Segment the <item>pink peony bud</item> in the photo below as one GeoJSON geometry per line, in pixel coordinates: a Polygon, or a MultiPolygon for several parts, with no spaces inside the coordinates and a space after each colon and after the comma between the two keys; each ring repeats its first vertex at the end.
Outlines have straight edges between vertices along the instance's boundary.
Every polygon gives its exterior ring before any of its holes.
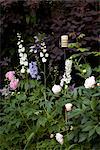
{"type": "Polygon", "coordinates": [[[10,81],[14,79],[15,77],[15,71],[10,71],[8,72],[7,72],[5,76],[7,80],[8,79],[10,81]]]}
{"type": "Polygon", "coordinates": [[[15,80],[11,80],[10,84],[10,88],[13,90],[14,90],[18,87],[19,79],[13,79],[15,80]]]}

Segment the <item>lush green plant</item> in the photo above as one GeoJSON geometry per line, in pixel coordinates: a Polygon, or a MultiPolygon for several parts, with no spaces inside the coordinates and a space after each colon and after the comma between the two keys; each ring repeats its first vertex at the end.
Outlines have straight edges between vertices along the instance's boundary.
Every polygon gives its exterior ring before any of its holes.
{"type": "MultiPolygon", "coordinates": [[[[92,55],[98,57],[99,53],[89,52],[87,48],[82,48],[80,42],[78,41],[75,43],[69,43],[68,47],[74,48],[77,50],[77,54],[73,54],[70,58],[65,61],[65,67],[66,79],[68,80],[68,84],[62,87],[60,92],[56,94],[53,89],[51,91],[51,87],[60,79],[56,77],[61,75],[59,73],[53,72],[53,75],[47,72],[46,65],[48,62],[47,58],[45,57],[45,53],[48,51],[44,48],[46,52],[43,53],[43,46],[38,53],[33,53],[33,57],[37,61],[40,72],[41,78],[43,76],[42,80],[31,79],[26,72],[21,72],[20,67],[26,67],[23,69],[28,69],[28,66],[24,66],[24,64],[20,64],[16,70],[17,73],[14,78],[10,79],[6,76],[6,79],[9,79],[8,83],[12,80],[16,81],[19,76],[20,82],[18,90],[12,89],[14,92],[11,91],[11,86],[9,92],[6,96],[2,96],[0,101],[1,109],[1,116],[0,139],[0,146],[1,150],[7,149],[8,150],[24,150],[47,149],[47,150],[51,149],[59,150],[57,149],[74,150],[92,150],[99,147],[98,139],[100,135],[100,113],[99,115],[100,108],[100,104],[99,95],[100,97],[99,71],[99,66],[95,67],[91,66],[87,60],[87,56],[92,55]],[[88,89],[84,84],[87,78],[93,75],[95,76],[95,83],[93,80],[93,85],[89,82],[88,89]],[[57,143],[56,134],[58,133],[62,134],[64,142],[62,144],[58,141],[57,143]],[[74,77],[77,73],[79,79],[75,82],[72,75],[72,82],[71,79],[71,69],[74,77]],[[42,52],[43,56],[46,60],[46,62],[41,61],[40,52],[42,52]],[[66,108],[66,104],[70,103],[73,107],[68,110],[66,108]],[[50,82],[47,77],[51,75],[52,80],[50,84],[50,82]],[[71,64],[73,61],[73,65],[71,64]],[[73,72],[74,68],[75,72],[73,72]]],[[[28,62],[26,51],[24,51],[22,56],[19,58],[23,59],[23,56],[26,55],[24,60],[28,62]]],[[[35,64],[35,76],[38,72],[35,64]]],[[[83,37],[83,34],[80,34],[81,38],[83,37]]],[[[22,46],[22,50],[24,48],[22,44],[19,45],[22,46]]],[[[20,37],[20,33],[16,36],[20,37]]],[[[45,42],[43,43],[45,47],[45,42]]],[[[61,86],[60,84],[56,86],[61,86]]],[[[55,68],[56,66],[52,67],[55,68]]],[[[34,75],[34,68],[33,73],[34,75]]],[[[10,86],[10,84],[7,85],[10,86]]]]}
{"type": "Polygon", "coordinates": [[[90,148],[96,145],[92,141],[97,141],[100,134],[100,113],[99,115],[100,107],[100,102],[99,98],[100,94],[100,90],[98,86],[93,89],[85,89],[83,86],[75,88],[74,91],[70,91],[70,89],[65,89],[58,95],[54,95],[51,90],[47,88],[47,91],[45,91],[45,87],[39,81],[33,80],[25,80],[21,81],[19,89],[20,93],[16,91],[14,94],[5,99],[2,98],[1,103],[1,114],[2,118],[1,119],[0,138],[0,142],[1,150],[5,149],[10,150],[10,149],[14,150],[19,149],[17,150],[25,149],[23,150],[30,149],[58,149],[64,149],[68,150],[73,149],[92,149],[90,148]],[[55,138],[50,139],[50,135],[53,134],[55,135],[58,131],[64,135],[64,144],[62,145],[56,142],[55,138]],[[69,112],[65,111],[64,105],[69,102],[73,104],[73,109],[69,112]]]}

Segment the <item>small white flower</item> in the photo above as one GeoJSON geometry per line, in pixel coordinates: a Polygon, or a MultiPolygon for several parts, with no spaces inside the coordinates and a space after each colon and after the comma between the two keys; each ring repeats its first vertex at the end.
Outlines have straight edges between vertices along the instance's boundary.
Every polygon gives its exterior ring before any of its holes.
{"type": "Polygon", "coordinates": [[[95,78],[96,77],[92,76],[86,79],[84,84],[85,88],[94,88],[94,87],[96,83],[95,78]]]}
{"type": "Polygon", "coordinates": [[[28,66],[28,61],[25,61],[24,64],[24,66],[28,66]]]}
{"type": "Polygon", "coordinates": [[[24,65],[24,62],[21,58],[20,61],[20,65],[24,65]]]}
{"type": "Polygon", "coordinates": [[[42,59],[43,64],[44,63],[48,60],[44,57],[42,59]]]}
{"type": "Polygon", "coordinates": [[[27,60],[27,55],[28,54],[24,53],[22,58],[20,58],[24,61],[27,60]]]}
{"type": "Polygon", "coordinates": [[[22,49],[23,45],[21,44],[20,43],[19,48],[22,49]]]}
{"type": "Polygon", "coordinates": [[[46,52],[45,57],[48,57],[50,55],[47,53],[46,52]]]}
{"type": "Polygon", "coordinates": [[[28,73],[30,73],[30,69],[28,67],[27,72],[28,73]]]}
{"type": "Polygon", "coordinates": [[[44,55],[41,51],[40,53],[40,57],[43,57],[44,55]]]}
{"type": "Polygon", "coordinates": [[[29,52],[33,52],[33,49],[30,49],[29,52]]]}
{"type": "Polygon", "coordinates": [[[55,135],[57,141],[62,145],[64,143],[63,136],[62,134],[58,133],[56,133],[56,137],[55,135]]]}
{"type": "Polygon", "coordinates": [[[41,46],[45,46],[45,42],[43,42],[42,41],[41,46]]]}
{"type": "Polygon", "coordinates": [[[22,47],[21,50],[21,52],[25,52],[25,47],[22,47]]]}
{"type": "Polygon", "coordinates": [[[22,74],[25,73],[25,69],[23,65],[21,71],[22,74]]]}
{"type": "Polygon", "coordinates": [[[18,49],[18,53],[21,53],[21,49],[18,49]]]}
{"type": "Polygon", "coordinates": [[[34,50],[34,53],[37,53],[37,50],[34,50]]]}
{"type": "Polygon", "coordinates": [[[23,53],[19,53],[19,56],[22,57],[23,57],[23,53]]]}
{"type": "Polygon", "coordinates": [[[60,86],[63,87],[64,85],[64,79],[62,78],[60,82],[60,86]]]}
{"type": "Polygon", "coordinates": [[[43,54],[44,53],[48,50],[44,48],[43,48],[42,52],[43,50],[43,54]]]}
{"type": "Polygon", "coordinates": [[[54,85],[52,88],[52,90],[54,94],[57,94],[62,91],[60,90],[62,89],[60,85],[54,85]]]}
{"type": "Polygon", "coordinates": [[[66,103],[68,104],[65,104],[66,111],[71,111],[72,110],[72,106],[74,106],[70,103],[66,103]]]}
{"type": "Polygon", "coordinates": [[[20,41],[23,42],[23,40],[20,41]]]}
{"type": "Polygon", "coordinates": [[[20,41],[18,41],[17,45],[20,45],[20,41]]]}

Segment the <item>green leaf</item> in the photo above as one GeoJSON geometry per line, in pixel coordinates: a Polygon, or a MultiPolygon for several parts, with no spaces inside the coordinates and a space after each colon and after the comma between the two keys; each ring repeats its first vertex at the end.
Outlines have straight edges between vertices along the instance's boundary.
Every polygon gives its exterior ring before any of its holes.
{"type": "Polygon", "coordinates": [[[97,126],[96,129],[97,134],[99,134],[100,136],[100,126],[97,126]]]}
{"type": "Polygon", "coordinates": [[[40,116],[40,117],[37,122],[37,126],[41,126],[40,125],[44,127],[46,122],[47,122],[47,118],[43,116],[40,116]]]}
{"type": "Polygon", "coordinates": [[[26,150],[26,149],[29,144],[29,143],[33,137],[34,136],[34,132],[32,132],[28,138],[27,140],[27,144],[25,145],[24,150],[26,150]]]}
{"type": "Polygon", "coordinates": [[[87,136],[87,134],[83,133],[79,135],[79,142],[84,142],[82,141],[86,140],[87,136]]]}
{"type": "Polygon", "coordinates": [[[96,130],[95,131],[95,127],[90,130],[89,131],[89,137],[90,137],[94,134],[96,130]]]}
{"type": "Polygon", "coordinates": [[[68,43],[68,48],[78,48],[79,47],[79,43],[75,42],[77,43],[68,43]]]}
{"type": "Polygon", "coordinates": [[[76,50],[83,52],[88,51],[88,49],[86,48],[79,48],[76,50]]]}
{"type": "Polygon", "coordinates": [[[74,117],[81,115],[83,112],[83,110],[78,108],[76,109],[71,112],[70,111],[70,116],[71,118],[74,117]]]}
{"type": "Polygon", "coordinates": [[[70,132],[70,134],[69,132],[67,136],[68,140],[69,141],[73,139],[75,135],[74,136],[74,132],[70,132]]]}
{"type": "Polygon", "coordinates": [[[97,100],[93,99],[90,103],[92,111],[93,109],[94,111],[98,103],[97,100]]]}
{"type": "Polygon", "coordinates": [[[86,126],[86,127],[82,129],[82,131],[86,131],[86,132],[92,129],[94,127],[92,126],[86,126]]]}

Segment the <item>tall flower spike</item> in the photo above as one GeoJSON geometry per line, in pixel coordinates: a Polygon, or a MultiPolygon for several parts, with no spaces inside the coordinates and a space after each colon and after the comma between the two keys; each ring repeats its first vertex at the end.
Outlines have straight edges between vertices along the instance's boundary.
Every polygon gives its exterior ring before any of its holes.
{"type": "Polygon", "coordinates": [[[48,55],[46,47],[45,42],[42,42],[41,44],[41,48],[40,57],[42,58],[42,62],[45,63],[46,62],[48,57],[49,57],[49,53],[48,55]]]}
{"type": "Polygon", "coordinates": [[[18,40],[17,46],[18,44],[18,51],[20,59],[20,65],[22,66],[21,71],[22,75],[23,74],[26,72],[27,72],[28,67],[28,63],[27,54],[25,52],[25,48],[22,43],[23,43],[23,39],[22,41],[21,36],[18,32],[17,34],[18,40]]]}
{"type": "Polygon", "coordinates": [[[63,86],[65,85],[63,84],[66,83],[66,85],[70,83],[71,79],[71,75],[72,65],[72,60],[68,59],[66,59],[65,64],[65,72],[62,79],[61,78],[60,86],[64,87],[63,86]]]}

